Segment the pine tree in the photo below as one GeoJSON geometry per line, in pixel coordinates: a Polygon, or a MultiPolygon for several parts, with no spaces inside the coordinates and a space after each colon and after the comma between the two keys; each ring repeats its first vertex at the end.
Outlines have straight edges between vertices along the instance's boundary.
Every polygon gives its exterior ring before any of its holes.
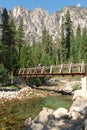
{"type": "Polygon", "coordinates": [[[36,66],[41,63],[42,51],[42,47],[41,43],[38,42],[38,43],[33,46],[32,49],[32,58],[34,65],[35,66],[36,66]]]}
{"type": "Polygon", "coordinates": [[[83,59],[86,63],[87,61],[87,29],[85,27],[82,32],[82,38],[79,49],[79,61],[81,62],[83,59]]]}
{"type": "Polygon", "coordinates": [[[76,61],[80,62],[79,61],[80,57],[79,58],[80,55],[80,51],[79,53],[80,49],[80,46],[82,42],[82,38],[80,25],[78,25],[76,34],[75,43],[75,57],[76,61]]]}
{"type": "Polygon", "coordinates": [[[63,63],[65,62],[67,58],[67,54],[66,41],[64,33],[64,24],[62,23],[61,29],[62,27],[61,31],[61,35],[60,44],[59,49],[60,47],[60,62],[63,63]]]}
{"type": "Polygon", "coordinates": [[[24,19],[20,18],[19,23],[19,25],[17,29],[16,39],[17,41],[17,45],[19,56],[20,58],[21,49],[24,43],[24,33],[23,24],[23,20],[24,19]]]}
{"type": "Polygon", "coordinates": [[[5,67],[10,71],[11,69],[11,51],[12,53],[11,49],[15,47],[14,33],[15,29],[14,30],[12,29],[13,27],[12,23],[10,26],[10,18],[6,9],[4,9],[2,15],[2,25],[1,23],[2,33],[1,41],[2,51],[3,53],[2,58],[3,60],[2,61],[5,67]]]}
{"type": "Polygon", "coordinates": [[[70,18],[70,14],[68,10],[65,16],[65,24],[64,22],[65,30],[65,39],[66,43],[67,55],[67,60],[69,60],[70,54],[71,41],[70,37],[71,38],[72,24],[72,22],[70,18]]]}
{"type": "Polygon", "coordinates": [[[9,24],[9,18],[10,20],[6,7],[3,11],[2,16],[2,22],[1,26],[2,30],[2,34],[1,41],[4,47],[9,48],[10,51],[11,44],[10,39],[11,41],[10,36],[10,32],[11,30],[9,24]]]}
{"type": "Polygon", "coordinates": [[[33,60],[34,60],[32,57],[32,51],[30,45],[25,44],[22,48],[20,54],[20,67],[24,68],[27,67],[25,68],[30,67],[34,66],[33,60]]]}
{"type": "Polygon", "coordinates": [[[67,56],[67,50],[66,45],[66,41],[64,33],[65,29],[64,31],[64,25],[63,20],[64,22],[64,17],[62,17],[62,21],[61,30],[61,37],[59,41],[58,48],[58,62],[60,63],[62,63],[66,62],[67,56]]]}
{"type": "Polygon", "coordinates": [[[70,54],[70,62],[76,62],[76,55],[75,52],[76,54],[75,49],[75,37],[72,29],[71,37],[71,41],[70,54]]]}
{"type": "Polygon", "coordinates": [[[48,31],[45,29],[47,28],[45,28],[42,33],[42,45],[43,43],[44,50],[46,53],[51,55],[52,53],[52,41],[51,36],[50,36],[48,31]]]}
{"type": "Polygon", "coordinates": [[[51,62],[53,55],[53,45],[52,38],[49,34],[49,33],[46,29],[45,27],[44,30],[42,32],[42,43],[43,51],[42,49],[43,53],[44,56],[44,53],[47,54],[48,57],[49,55],[49,59],[51,62]]]}
{"type": "Polygon", "coordinates": [[[14,48],[16,47],[16,28],[13,16],[12,15],[11,13],[9,22],[10,28],[10,38],[13,49],[14,48]]]}
{"type": "Polygon", "coordinates": [[[1,26],[2,30],[1,43],[2,56],[1,61],[2,59],[1,63],[2,62],[4,66],[10,73],[11,74],[13,75],[13,71],[18,67],[18,60],[17,55],[18,57],[17,52],[17,51],[15,47],[16,43],[15,37],[16,29],[14,22],[14,20],[12,16],[10,17],[8,14],[8,13],[6,9],[4,9],[2,15],[2,22],[1,26]]]}

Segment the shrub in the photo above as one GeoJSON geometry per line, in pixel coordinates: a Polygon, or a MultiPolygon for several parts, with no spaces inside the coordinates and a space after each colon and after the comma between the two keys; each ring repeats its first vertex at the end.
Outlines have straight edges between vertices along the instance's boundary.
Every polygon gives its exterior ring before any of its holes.
{"type": "Polygon", "coordinates": [[[5,86],[9,84],[10,82],[9,76],[7,71],[1,62],[0,67],[0,87],[3,86],[5,86]]]}
{"type": "Polygon", "coordinates": [[[72,86],[73,90],[77,90],[80,89],[80,83],[76,83],[72,86]]]}

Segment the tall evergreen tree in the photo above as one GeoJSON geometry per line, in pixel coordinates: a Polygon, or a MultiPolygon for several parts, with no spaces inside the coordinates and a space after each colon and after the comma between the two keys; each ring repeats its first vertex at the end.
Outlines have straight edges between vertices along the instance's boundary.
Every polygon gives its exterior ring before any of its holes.
{"type": "Polygon", "coordinates": [[[2,16],[2,24],[1,22],[2,33],[1,42],[3,43],[4,47],[6,47],[10,49],[11,45],[10,40],[12,39],[9,38],[11,29],[10,30],[9,21],[9,17],[6,7],[3,11],[2,16]]]}
{"type": "Polygon", "coordinates": [[[30,67],[34,66],[33,60],[36,60],[32,58],[32,51],[30,45],[25,44],[22,48],[21,50],[20,57],[20,67],[24,68],[27,67],[25,68],[30,67]]]}
{"type": "Polygon", "coordinates": [[[44,30],[42,32],[42,42],[44,49],[44,51],[48,54],[52,55],[52,40],[51,36],[50,36],[48,31],[47,31],[45,27],[44,30]]]}
{"type": "Polygon", "coordinates": [[[20,18],[19,23],[19,25],[17,29],[16,39],[17,41],[17,45],[19,56],[20,58],[21,49],[24,43],[24,33],[23,24],[23,20],[24,19],[20,18]]]}
{"type": "Polygon", "coordinates": [[[13,33],[11,27],[9,23],[10,18],[8,14],[7,9],[4,9],[2,15],[2,25],[1,23],[2,31],[1,43],[3,55],[2,59],[3,57],[3,63],[5,67],[9,70],[11,69],[10,64],[10,55],[11,49],[14,45],[14,41],[13,36],[14,38],[13,33]]]}
{"type": "Polygon", "coordinates": [[[72,26],[72,21],[71,20],[69,11],[68,10],[65,16],[65,24],[64,22],[65,28],[65,38],[66,42],[67,54],[67,60],[69,60],[70,54],[71,40],[70,41],[71,36],[72,26]]]}
{"type": "Polygon", "coordinates": [[[49,55],[51,61],[53,54],[53,45],[52,38],[49,34],[49,33],[46,29],[45,27],[44,30],[42,32],[42,41],[43,51],[43,55],[45,52],[48,56],[49,55]]]}
{"type": "Polygon", "coordinates": [[[85,27],[82,32],[82,38],[79,49],[79,55],[78,55],[80,63],[83,59],[86,63],[87,61],[87,29],[85,27]]]}
{"type": "Polygon", "coordinates": [[[71,35],[71,40],[70,53],[70,62],[75,62],[76,60],[76,55],[75,52],[76,54],[75,49],[75,37],[73,31],[73,29],[71,35]]]}
{"type": "Polygon", "coordinates": [[[17,52],[15,48],[16,41],[15,40],[15,30],[16,32],[14,21],[12,17],[11,16],[11,20],[9,15],[8,14],[8,13],[6,9],[4,9],[2,15],[2,25],[1,23],[2,31],[1,44],[2,54],[3,52],[2,56],[1,60],[2,59],[1,63],[2,62],[5,68],[9,71],[13,73],[13,71],[17,66],[17,60],[18,62],[17,57],[17,52]]]}
{"type": "Polygon", "coordinates": [[[79,61],[79,56],[80,52],[79,54],[80,48],[80,47],[82,40],[81,30],[80,25],[78,25],[76,33],[75,44],[75,55],[76,61],[80,62],[79,61]]]}
{"type": "MultiPolygon", "coordinates": [[[[64,33],[64,24],[62,22],[61,29],[61,33],[60,46],[59,45],[60,51],[60,62],[62,63],[66,62],[67,56],[67,50],[66,45],[66,41],[64,33]]],[[[62,17],[62,19],[63,19],[63,18],[62,17]]]]}
{"type": "Polygon", "coordinates": [[[16,28],[14,19],[11,13],[9,22],[10,28],[10,38],[13,49],[14,48],[16,47],[16,28]]]}

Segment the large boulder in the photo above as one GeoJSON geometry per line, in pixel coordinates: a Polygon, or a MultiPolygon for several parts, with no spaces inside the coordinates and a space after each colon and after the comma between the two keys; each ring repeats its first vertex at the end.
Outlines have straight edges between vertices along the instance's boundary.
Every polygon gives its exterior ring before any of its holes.
{"type": "Polygon", "coordinates": [[[65,117],[63,116],[68,116],[68,110],[64,108],[58,108],[57,110],[53,112],[53,114],[55,117],[56,118],[65,117]]]}
{"type": "Polygon", "coordinates": [[[31,127],[26,130],[43,130],[44,125],[40,123],[33,123],[31,127]]]}
{"type": "Polygon", "coordinates": [[[35,123],[46,123],[47,122],[49,118],[53,118],[55,116],[52,115],[54,111],[54,110],[46,108],[47,107],[43,107],[43,109],[39,114],[34,120],[35,123]]]}
{"type": "Polygon", "coordinates": [[[78,90],[76,91],[75,92],[73,98],[74,101],[70,109],[70,111],[69,111],[72,118],[72,119],[76,119],[75,120],[85,116],[87,113],[87,92],[82,90],[78,90]]]}
{"type": "Polygon", "coordinates": [[[82,97],[87,99],[87,90],[85,90],[79,89],[81,90],[76,90],[74,93],[73,100],[77,99],[78,97],[82,97]]]}
{"type": "Polygon", "coordinates": [[[87,114],[87,93],[84,92],[80,90],[81,91],[77,91],[75,94],[73,100],[74,98],[74,101],[70,109],[70,111],[75,111],[83,114],[87,114]],[[77,92],[78,92],[78,93],[77,94],[77,92]]]}

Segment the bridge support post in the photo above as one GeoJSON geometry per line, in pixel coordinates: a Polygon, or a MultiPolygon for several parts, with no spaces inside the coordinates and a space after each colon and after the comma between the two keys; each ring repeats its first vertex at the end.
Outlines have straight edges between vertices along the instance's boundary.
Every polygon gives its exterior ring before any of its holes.
{"type": "Polygon", "coordinates": [[[87,76],[83,76],[85,77],[82,77],[82,90],[87,91],[87,76]]]}

